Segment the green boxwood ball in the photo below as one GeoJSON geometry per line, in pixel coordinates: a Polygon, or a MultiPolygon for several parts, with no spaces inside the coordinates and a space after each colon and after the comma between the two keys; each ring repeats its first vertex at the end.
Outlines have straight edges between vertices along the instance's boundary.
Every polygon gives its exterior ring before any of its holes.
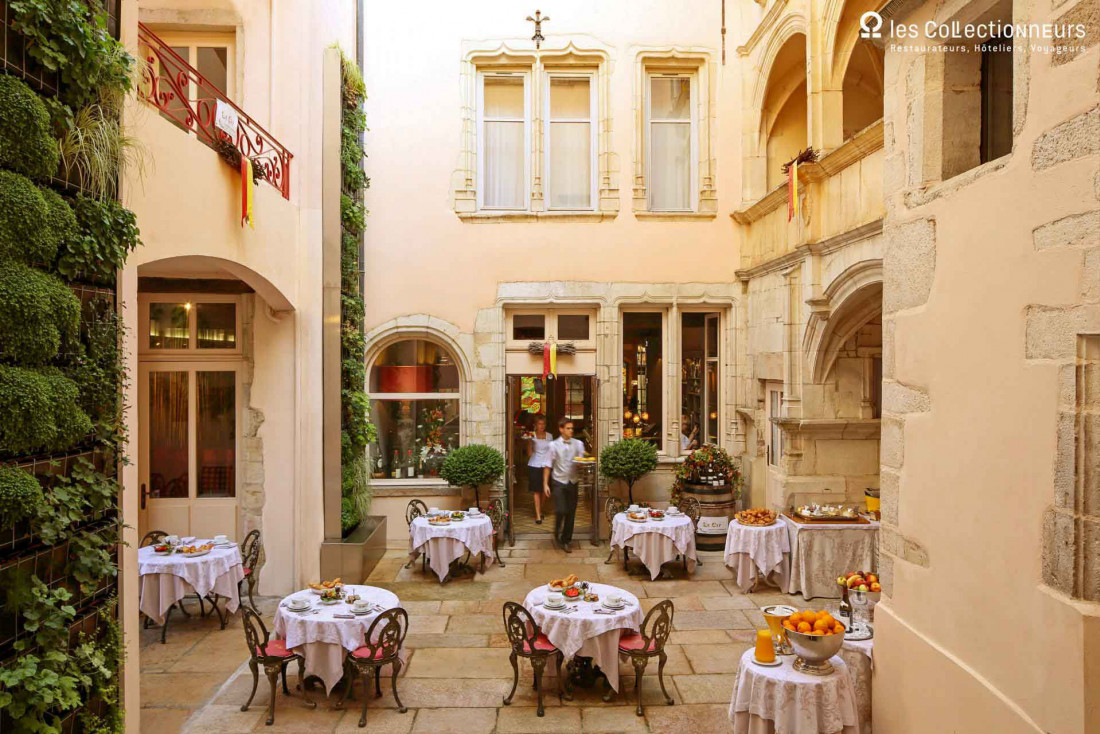
{"type": "Polygon", "coordinates": [[[35,369],[0,365],[0,415],[5,417],[0,423],[0,454],[16,455],[29,453],[67,450],[81,443],[91,431],[92,425],[86,413],[78,407],[78,387],[56,368],[48,367],[35,369]]]}
{"type": "Polygon", "coordinates": [[[36,516],[45,501],[41,486],[35,477],[24,470],[9,466],[0,466],[0,528],[7,528],[16,523],[36,516]]]}
{"type": "Polygon", "coordinates": [[[0,265],[0,358],[26,365],[43,365],[53,360],[61,349],[74,344],[78,335],[80,316],[80,302],[68,287],[57,277],[20,263],[10,262],[0,265]]]}
{"type": "MultiPolygon", "coordinates": [[[[0,260],[12,259],[46,265],[54,263],[57,252],[57,241],[53,226],[44,226],[51,218],[51,208],[41,190],[26,177],[7,171],[0,170],[0,260]]],[[[61,220],[59,206],[54,212],[56,219],[61,220]]]]}
{"type": "Polygon", "coordinates": [[[59,163],[59,145],[52,133],[49,113],[42,99],[24,83],[20,80],[8,75],[0,75],[0,165],[39,180],[47,180],[57,172],[59,163]]]}

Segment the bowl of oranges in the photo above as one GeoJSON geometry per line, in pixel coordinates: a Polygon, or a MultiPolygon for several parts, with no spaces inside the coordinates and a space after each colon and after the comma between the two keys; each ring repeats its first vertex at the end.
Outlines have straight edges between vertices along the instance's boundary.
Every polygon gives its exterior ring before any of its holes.
{"type": "Polygon", "coordinates": [[[793,613],[782,623],[787,632],[787,636],[797,656],[793,667],[798,671],[814,675],[829,675],[835,668],[827,661],[838,653],[843,643],[846,629],[843,624],[826,611],[805,610],[793,613]]]}

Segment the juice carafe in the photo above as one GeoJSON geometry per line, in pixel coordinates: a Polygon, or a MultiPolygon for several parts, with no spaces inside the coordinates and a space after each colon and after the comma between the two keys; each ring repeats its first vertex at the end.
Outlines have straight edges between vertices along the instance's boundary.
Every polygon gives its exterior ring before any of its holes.
{"type": "Polygon", "coordinates": [[[755,651],[756,661],[764,663],[771,663],[775,661],[775,653],[771,630],[757,630],[757,637],[755,651]]]}

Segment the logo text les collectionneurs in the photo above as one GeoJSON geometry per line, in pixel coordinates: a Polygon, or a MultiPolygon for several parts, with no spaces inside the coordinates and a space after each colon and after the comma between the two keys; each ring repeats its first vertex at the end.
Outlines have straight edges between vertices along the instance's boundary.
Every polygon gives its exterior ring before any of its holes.
{"type": "MultiPolygon", "coordinates": [[[[970,40],[983,41],[995,39],[1050,40],[1080,40],[1086,38],[1087,30],[1085,24],[1019,23],[1006,23],[999,21],[964,23],[957,20],[943,23],[932,20],[926,22],[923,27],[915,23],[896,23],[890,18],[887,36],[898,39],[970,40]]],[[[860,19],[861,37],[867,39],[877,39],[883,36],[884,20],[878,12],[870,11],[863,14],[860,19]]]]}

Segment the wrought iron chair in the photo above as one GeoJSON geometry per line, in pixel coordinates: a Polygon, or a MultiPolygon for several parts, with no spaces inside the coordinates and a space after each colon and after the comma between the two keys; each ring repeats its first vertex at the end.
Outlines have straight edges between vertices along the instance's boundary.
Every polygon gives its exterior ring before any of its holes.
{"type": "Polygon", "coordinates": [[[241,584],[248,582],[248,595],[249,601],[255,610],[256,606],[253,597],[254,591],[258,584],[258,568],[260,556],[263,549],[261,533],[257,528],[247,534],[241,545],[242,563],[245,576],[238,584],[238,596],[240,597],[241,584]]]}
{"type": "Polygon", "coordinates": [[[368,701],[366,694],[371,671],[374,671],[376,698],[381,697],[380,678],[381,668],[388,664],[392,666],[391,680],[394,698],[399,712],[404,714],[408,709],[401,703],[397,688],[397,678],[402,666],[400,651],[408,630],[408,614],[403,608],[397,607],[381,613],[371,624],[366,634],[364,645],[346,654],[345,661],[347,682],[343,696],[336,705],[336,709],[342,709],[354,686],[354,675],[361,675],[364,683],[364,696],[362,713],[358,726],[365,727],[368,701]]]}
{"type": "Polygon", "coordinates": [[[145,547],[161,543],[168,535],[165,531],[153,530],[146,533],[141,540],[138,547],[145,547]]]}
{"type": "MultiPolygon", "coordinates": [[[[672,600],[665,599],[652,608],[643,620],[640,633],[629,632],[621,635],[618,647],[619,653],[630,657],[635,673],[636,716],[644,716],[641,698],[641,685],[644,672],[651,657],[659,658],[658,678],[668,706],[675,702],[667,692],[663,678],[663,669],[667,662],[667,655],[664,649],[672,628],[674,608],[672,600]]],[[[610,701],[614,693],[609,684],[603,701],[610,701]]]]}
{"type": "Polygon", "coordinates": [[[270,639],[268,631],[260,616],[253,608],[242,604],[240,608],[250,657],[249,666],[254,679],[251,694],[240,710],[247,711],[253,700],[258,687],[259,677],[259,668],[262,666],[270,684],[267,725],[273,725],[276,692],[278,679],[281,675],[284,695],[290,695],[287,683],[286,672],[290,662],[297,662],[298,672],[298,683],[296,689],[301,690],[304,699],[313,709],[318,705],[308,697],[304,683],[304,670],[305,660],[302,655],[287,650],[283,640],[270,639]]]}
{"type": "MultiPolygon", "coordinates": [[[[411,526],[413,521],[417,518],[428,514],[428,507],[421,499],[413,499],[408,502],[406,513],[406,521],[411,533],[411,526]]],[[[426,571],[428,559],[428,549],[425,545],[422,555],[422,572],[426,571]]],[[[412,556],[404,568],[410,568],[416,560],[412,556]]]]}
{"type": "MultiPolygon", "coordinates": [[[[609,540],[610,552],[605,564],[610,564],[615,554],[615,548],[611,544],[611,539],[613,532],[614,517],[618,514],[626,509],[626,504],[622,499],[615,497],[608,497],[605,503],[605,516],[607,520],[609,529],[609,540]]],[[[624,547],[624,564],[626,550],[624,547]]]]}
{"type": "MultiPolygon", "coordinates": [[[[679,509],[688,517],[692,520],[694,530],[697,534],[701,508],[699,500],[695,497],[682,497],[679,504],[679,509]]],[[[687,568],[687,559],[685,555],[683,560],[685,569],[687,568]]],[[[702,566],[702,561],[697,558],[697,564],[702,566]]]]}
{"type": "Polygon", "coordinates": [[[518,685],[519,670],[517,658],[522,657],[530,660],[534,673],[534,687],[538,695],[537,716],[544,716],[542,681],[543,674],[547,661],[553,656],[557,673],[559,702],[565,697],[563,691],[562,665],[564,660],[564,654],[554,646],[542,632],[532,616],[521,604],[509,601],[504,603],[503,608],[504,623],[511,647],[510,661],[514,671],[514,679],[511,691],[503,700],[503,705],[510,705],[518,685]]]}
{"type": "MultiPolygon", "coordinates": [[[[499,554],[499,545],[502,541],[505,528],[506,514],[503,502],[500,498],[495,498],[489,504],[486,513],[492,523],[493,531],[493,549],[496,561],[499,566],[504,567],[505,565],[499,554]]],[[[484,573],[485,567],[484,556],[482,556],[481,572],[484,573]]]]}

